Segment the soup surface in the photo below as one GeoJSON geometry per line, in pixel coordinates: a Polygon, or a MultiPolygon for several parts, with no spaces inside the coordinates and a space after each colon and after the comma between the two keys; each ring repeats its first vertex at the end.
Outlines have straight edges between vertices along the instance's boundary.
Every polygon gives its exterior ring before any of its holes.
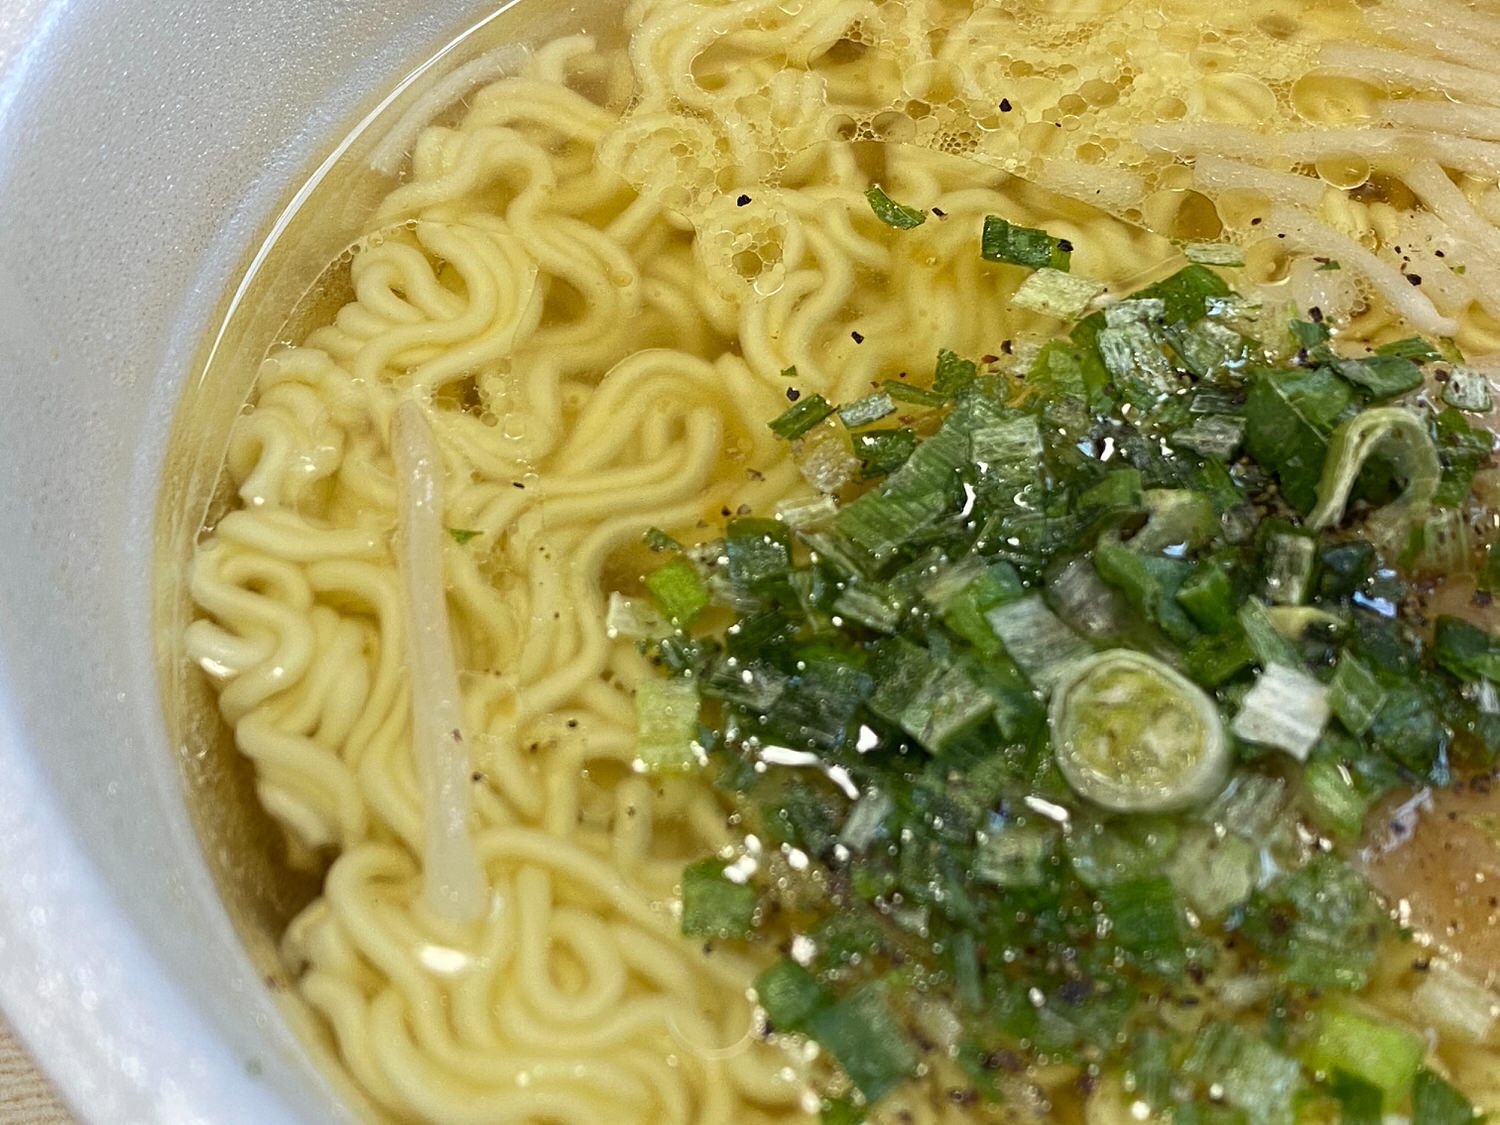
{"type": "Polygon", "coordinates": [[[312,1040],[372,1121],[495,1122],[1463,1121],[1500,1108],[1495,880],[1499,880],[1500,641],[1488,634],[1495,585],[1490,360],[1500,339],[1500,15],[1458,2],[637,0],[615,26],[507,51],[438,103],[404,158],[367,169],[380,200],[355,247],[331,266],[294,339],[269,346],[223,459],[223,503],[193,549],[186,647],[313,896],[286,928],[279,953],[312,1040]]]}

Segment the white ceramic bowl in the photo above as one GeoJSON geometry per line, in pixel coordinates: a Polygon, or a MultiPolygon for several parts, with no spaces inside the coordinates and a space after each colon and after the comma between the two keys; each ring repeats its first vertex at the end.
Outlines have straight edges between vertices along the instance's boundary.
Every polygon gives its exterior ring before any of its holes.
{"type": "MultiPolygon", "coordinates": [[[[156,502],[173,415],[230,293],[294,192],[393,84],[495,8],[483,0],[255,0],[6,0],[0,7],[0,425],[0,921],[0,1007],[82,1118],[92,1122],[316,1122],[347,1118],[331,1088],[305,1058],[256,967],[270,942],[251,916],[233,924],[214,876],[240,864],[214,810],[194,820],[184,782],[225,768],[201,747],[169,738],[153,637],[152,568],[156,502]]],[[[285,258],[286,283],[312,267],[318,243],[339,237],[337,219],[308,235],[315,252],[285,258]]],[[[167,547],[162,597],[172,603],[185,541],[179,527],[167,547]]],[[[465,52],[471,37],[412,83],[410,96],[465,52]]],[[[188,497],[210,475],[189,462],[177,481],[188,497]]],[[[219,360],[242,372],[251,369],[227,337],[219,360]]]]}

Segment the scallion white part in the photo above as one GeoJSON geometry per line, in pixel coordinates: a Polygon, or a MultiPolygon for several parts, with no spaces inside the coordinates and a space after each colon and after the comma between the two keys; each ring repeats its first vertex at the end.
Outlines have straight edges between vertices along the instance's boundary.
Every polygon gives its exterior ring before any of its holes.
{"type": "Polygon", "coordinates": [[[1412,1006],[1423,1019],[1440,1028],[1457,1034],[1469,1043],[1482,1043],[1489,1039],[1500,1016],[1500,996],[1447,961],[1439,959],[1432,961],[1422,981],[1412,993],[1412,1006]]]}
{"type": "Polygon", "coordinates": [[[1175,374],[1163,351],[1162,338],[1142,322],[1131,322],[1118,327],[1108,327],[1098,332],[1097,345],[1104,365],[1117,380],[1131,379],[1149,385],[1156,393],[1167,394],[1175,390],[1177,383],[1175,374]]]}
{"type": "Polygon", "coordinates": [[[1129,297],[1107,306],[1103,311],[1107,328],[1118,328],[1133,324],[1160,325],[1165,319],[1165,301],[1159,298],[1129,297]]]}
{"type": "Polygon", "coordinates": [[[775,509],[777,518],[795,530],[801,530],[825,525],[837,515],[838,505],[831,495],[821,494],[814,497],[808,497],[779,501],[775,509]]]}
{"type": "Polygon", "coordinates": [[[689,680],[646,679],[636,689],[637,739],[636,753],[640,764],[647,772],[667,774],[692,772],[706,762],[706,755],[698,741],[700,701],[696,686],[689,680]]]}
{"type": "Polygon", "coordinates": [[[1280,664],[1270,664],[1264,668],[1258,680],[1245,697],[1240,710],[1232,722],[1233,734],[1247,741],[1277,748],[1304,763],[1321,736],[1331,715],[1327,688],[1305,672],[1280,664]]]}
{"type": "Polygon", "coordinates": [[[670,631],[660,615],[648,600],[623,595],[618,592],[610,592],[605,621],[607,635],[612,638],[646,639],[664,636],[670,631]]]}
{"type": "Polygon", "coordinates": [[[469,829],[470,759],[463,733],[462,705],[450,631],[444,568],[443,470],[434,434],[421,406],[408,398],[396,408],[391,422],[390,438],[398,495],[396,550],[403,594],[408,663],[410,667],[413,751],[422,792],[423,820],[423,902],[435,914],[454,921],[474,920],[484,913],[488,898],[487,880],[481,869],[469,829]]]}
{"type": "Polygon", "coordinates": [[[1244,253],[1241,247],[1228,243],[1190,243],[1184,247],[1184,255],[1189,261],[1199,264],[1232,267],[1244,266],[1245,262],[1244,253]]]}
{"type": "Polygon", "coordinates": [[[1045,267],[1035,271],[1025,280],[1012,297],[1012,302],[1015,306],[1065,320],[1075,319],[1107,288],[1102,282],[1045,267]]]}
{"type": "Polygon", "coordinates": [[[1207,803],[1224,787],[1232,755],[1215,703],[1203,690],[1160,660],[1128,649],[1112,649],[1071,664],[1056,685],[1047,711],[1054,757],[1065,780],[1082,797],[1115,812],[1173,811],[1207,803]]]}

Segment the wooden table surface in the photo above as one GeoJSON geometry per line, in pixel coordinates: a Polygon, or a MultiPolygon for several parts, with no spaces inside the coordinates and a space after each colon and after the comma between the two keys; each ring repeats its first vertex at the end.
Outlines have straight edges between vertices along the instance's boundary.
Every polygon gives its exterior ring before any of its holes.
{"type": "Polygon", "coordinates": [[[74,1119],[54,1093],[49,1083],[40,1073],[4,1024],[0,1021],[0,1125],[74,1125],[74,1119]]]}

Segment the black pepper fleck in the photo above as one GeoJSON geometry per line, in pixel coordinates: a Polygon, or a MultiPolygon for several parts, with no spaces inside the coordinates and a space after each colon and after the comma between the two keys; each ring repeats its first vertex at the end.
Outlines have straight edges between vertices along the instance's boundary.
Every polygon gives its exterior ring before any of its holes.
{"type": "Polygon", "coordinates": [[[743,207],[747,205],[752,201],[750,196],[747,194],[742,194],[736,199],[737,206],[743,207]]]}

